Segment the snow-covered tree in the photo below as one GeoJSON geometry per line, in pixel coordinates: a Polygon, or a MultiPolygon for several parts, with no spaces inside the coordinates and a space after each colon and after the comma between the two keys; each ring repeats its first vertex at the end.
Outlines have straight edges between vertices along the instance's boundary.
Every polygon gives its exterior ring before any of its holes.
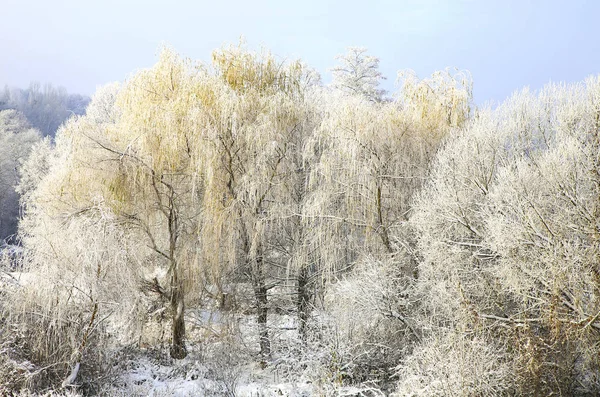
{"type": "MultiPolygon", "coordinates": [[[[402,90],[395,101],[373,102],[361,96],[323,90],[318,107],[321,111],[318,127],[311,141],[313,150],[306,152],[305,162],[310,164],[309,192],[304,208],[303,217],[308,229],[312,231],[306,242],[320,266],[320,271],[331,279],[344,279],[325,291],[337,332],[346,343],[337,342],[336,347],[344,346],[344,364],[353,365],[354,375],[359,375],[361,368],[373,368],[379,364],[380,374],[385,374],[403,353],[410,350],[420,333],[412,306],[415,279],[418,275],[417,261],[421,259],[414,241],[414,231],[408,221],[412,211],[412,201],[427,179],[432,161],[440,144],[456,127],[447,118],[444,110],[431,103],[428,119],[421,118],[420,110],[407,105],[408,101],[402,90]],[[378,354],[378,364],[372,364],[362,359],[378,354]],[[366,278],[385,278],[388,284],[366,278]],[[384,350],[369,350],[375,345],[384,350]]],[[[447,89],[471,102],[469,88],[456,85],[447,89]]],[[[439,95],[452,96],[452,92],[446,94],[440,86],[439,95]]],[[[422,100],[435,100],[430,97],[422,100]]]]}
{"type": "Polygon", "coordinates": [[[43,136],[49,136],[53,137],[61,124],[66,120],[73,115],[82,115],[90,101],[89,97],[77,94],[68,94],[65,88],[61,87],[55,87],[50,84],[42,85],[33,81],[27,89],[12,88],[6,87],[0,94],[0,109],[14,109],[24,114],[29,122],[34,128],[38,129],[43,136]]]}
{"type": "Polygon", "coordinates": [[[0,112],[0,241],[8,236],[16,233],[19,214],[19,197],[15,189],[16,186],[19,182],[19,174],[18,170],[22,163],[27,157],[32,146],[40,139],[39,132],[31,128],[24,116],[20,113],[14,110],[4,110],[0,112]]]}
{"type": "MultiPolygon", "coordinates": [[[[156,264],[168,273],[168,285],[161,285],[169,299],[172,322],[171,355],[175,358],[185,357],[185,296],[197,291],[201,284],[198,278],[201,273],[212,283],[217,282],[220,274],[233,269],[247,276],[253,287],[257,308],[261,352],[266,358],[270,351],[267,322],[268,263],[273,260],[271,237],[276,235],[287,198],[282,177],[293,171],[293,162],[289,162],[292,137],[301,132],[304,121],[301,92],[310,81],[311,72],[298,62],[282,65],[270,55],[257,55],[236,47],[215,52],[212,70],[182,59],[169,50],[164,50],[157,64],[153,68],[139,72],[118,90],[108,86],[95,96],[86,116],[71,121],[61,130],[56,144],[62,157],[46,178],[49,182],[43,182],[30,203],[33,221],[36,213],[50,214],[53,219],[79,223],[97,213],[135,241],[143,242],[134,257],[145,257],[148,265],[134,265],[143,273],[151,273],[150,264],[156,264]]],[[[32,227],[30,244],[36,245],[36,228],[32,227]]]]}
{"type": "Polygon", "coordinates": [[[526,90],[516,94],[497,109],[481,111],[465,130],[448,143],[438,157],[427,187],[416,202],[416,212],[411,221],[419,231],[420,249],[424,259],[419,268],[419,283],[425,295],[423,301],[434,324],[501,340],[508,346],[517,369],[519,387],[522,393],[540,394],[560,390],[564,393],[597,393],[600,386],[598,379],[588,374],[598,372],[599,297],[597,263],[598,140],[600,105],[600,80],[594,76],[583,83],[569,86],[549,85],[536,96],[526,90]]]}
{"type": "Polygon", "coordinates": [[[228,47],[213,53],[213,61],[217,77],[225,85],[213,118],[214,122],[206,136],[209,159],[206,163],[208,177],[204,204],[206,261],[213,263],[221,263],[246,275],[253,287],[259,332],[261,356],[266,359],[270,354],[270,341],[267,325],[268,307],[268,290],[279,284],[272,279],[274,269],[283,269],[283,275],[290,259],[291,240],[285,238],[286,233],[294,235],[298,232],[293,220],[297,215],[294,209],[298,183],[303,185],[302,176],[296,184],[295,178],[301,164],[302,141],[308,127],[304,102],[304,90],[312,84],[313,72],[299,62],[280,63],[269,53],[256,54],[239,47],[228,47]]]}
{"type": "Polygon", "coordinates": [[[473,83],[469,72],[448,68],[442,71],[436,71],[429,78],[419,79],[415,72],[411,70],[399,71],[397,81],[400,87],[397,99],[411,115],[414,122],[431,131],[438,130],[444,131],[444,127],[460,127],[472,116],[472,89],[473,83]]]}
{"type": "Polygon", "coordinates": [[[333,75],[332,86],[335,88],[351,94],[361,96],[371,101],[378,102],[382,100],[386,92],[379,88],[380,81],[386,78],[379,71],[379,58],[367,54],[367,49],[360,47],[349,47],[347,53],[336,57],[340,64],[331,69],[333,75]]]}
{"type": "MultiPolygon", "coordinates": [[[[161,267],[168,275],[165,296],[170,302],[169,307],[172,321],[171,354],[175,359],[186,356],[184,312],[185,283],[194,284],[193,270],[197,262],[194,245],[198,230],[199,209],[197,204],[202,186],[198,163],[194,162],[199,143],[191,138],[196,120],[188,105],[193,97],[192,88],[196,82],[194,68],[168,51],[164,51],[158,63],[154,68],[140,72],[116,94],[117,87],[110,86],[102,90],[95,96],[88,115],[71,121],[62,129],[57,138],[58,159],[29,202],[32,226],[23,231],[30,237],[26,241],[34,252],[44,253],[37,246],[45,244],[40,238],[44,231],[38,228],[51,222],[77,225],[87,222],[100,222],[128,239],[124,244],[138,242],[139,247],[127,253],[125,266],[131,266],[132,274],[142,278],[161,267]]],[[[60,267],[62,251],[69,251],[63,244],[50,252],[58,253],[52,262],[60,267]]],[[[75,240],[83,245],[91,236],[82,232],[75,240]]],[[[118,257],[121,252],[117,246],[113,252],[107,247],[106,255],[118,257]]],[[[104,270],[113,272],[117,270],[110,268],[104,270]]],[[[89,287],[75,285],[84,290],[89,287]]],[[[99,310],[109,310],[101,305],[99,310]]],[[[82,282],[91,282],[84,278],[82,282]]]]}
{"type": "MultiPolygon", "coordinates": [[[[330,217],[326,227],[333,227],[338,231],[324,230],[317,234],[320,240],[329,235],[337,235],[345,239],[352,235],[354,258],[364,249],[370,253],[382,252],[392,254],[401,248],[402,244],[394,240],[394,234],[406,224],[413,194],[418,192],[428,174],[430,162],[443,138],[452,130],[466,121],[472,101],[469,80],[461,81],[453,80],[445,84],[435,85],[435,96],[418,96],[410,87],[434,84],[425,82],[403,85],[395,101],[381,102],[372,102],[360,96],[324,92],[320,105],[323,110],[322,119],[314,139],[318,148],[316,155],[305,160],[313,164],[311,182],[316,193],[312,197],[311,216],[317,218],[326,215],[330,217]],[[448,110],[438,104],[440,97],[459,103],[463,112],[457,120],[448,115],[448,110]]],[[[346,256],[334,251],[330,247],[344,247],[348,244],[340,242],[325,244],[327,252],[320,253],[330,265],[346,256]]]]}

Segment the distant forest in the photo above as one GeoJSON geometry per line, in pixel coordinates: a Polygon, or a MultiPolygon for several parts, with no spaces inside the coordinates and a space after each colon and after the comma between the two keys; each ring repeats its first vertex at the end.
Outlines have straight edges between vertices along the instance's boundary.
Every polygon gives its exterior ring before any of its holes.
{"type": "Polygon", "coordinates": [[[18,168],[30,150],[33,143],[44,137],[53,139],[59,126],[66,120],[72,116],[85,114],[85,110],[90,101],[89,97],[78,94],[69,94],[66,89],[48,84],[43,85],[33,81],[27,89],[6,86],[0,93],[0,151],[2,155],[0,159],[0,241],[16,234],[19,212],[19,197],[14,188],[18,181],[18,168]]]}
{"type": "Polygon", "coordinates": [[[48,136],[54,137],[59,126],[72,115],[83,115],[90,100],[88,96],[77,94],[69,94],[64,87],[55,87],[50,84],[41,84],[33,81],[27,89],[5,86],[2,92],[0,90],[0,110],[13,109],[22,113],[33,128],[37,129],[43,137],[48,136]]]}

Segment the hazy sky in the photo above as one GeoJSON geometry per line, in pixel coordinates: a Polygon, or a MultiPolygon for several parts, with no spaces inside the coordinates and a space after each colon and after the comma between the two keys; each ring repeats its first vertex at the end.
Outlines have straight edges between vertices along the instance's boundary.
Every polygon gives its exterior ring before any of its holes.
{"type": "Polygon", "coordinates": [[[0,84],[25,87],[33,80],[65,86],[72,93],[93,94],[97,85],[124,79],[137,69],[153,65],[160,42],[167,42],[184,56],[209,61],[211,51],[226,43],[237,43],[242,34],[253,50],[264,46],[283,58],[301,58],[322,73],[325,83],[331,79],[328,69],[335,64],[334,57],[350,46],[364,46],[381,59],[381,70],[388,79],[384,88],[393,90],[397,70],[411,68],[422,78],[436,70],[451,66],[471,70],[475,84],[476,103],[503,99],[512,92],[526,85],[536,89],[549,81],[576,81],[600,72],[600,1],[454,0],[377,0],[350,1],[305,0],[301,1],[269,0],[255,1],[145,0],[0,0],[0,84]]]}

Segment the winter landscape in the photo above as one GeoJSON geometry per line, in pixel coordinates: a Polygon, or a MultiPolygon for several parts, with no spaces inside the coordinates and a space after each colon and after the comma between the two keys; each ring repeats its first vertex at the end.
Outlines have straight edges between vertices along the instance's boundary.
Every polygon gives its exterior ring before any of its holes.
{"type": "Polygon", "coordinates": [[[499,103],[484,104],[474,100],[474,79],[468,70],[448,67],[423,76],[410,69],[398,70],[393,88],[385,84],[379,58],[363,47],[349,47],[331,61],[329,81],[310,63],[252,46],[243,39],[216,48],[198,59],[162,43],[152,64],[99,87],[90,97],[50,84],[32,83],[26,88],[8,84],[0,92],[0,396],[598,396],[600,391],[600,75],[591,73],[580,81],[519,88],[499,103]]]}

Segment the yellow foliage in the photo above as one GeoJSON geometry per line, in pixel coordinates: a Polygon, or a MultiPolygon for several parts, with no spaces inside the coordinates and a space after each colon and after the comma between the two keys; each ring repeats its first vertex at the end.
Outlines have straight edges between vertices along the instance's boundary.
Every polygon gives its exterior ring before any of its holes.
{"type": "Polygon", "coordinates": [[[241,44],[238,46],[231,46],[214,51],[212,57],[215,70],[218,77],[237,92],[244,93],[251,91],[266,94],[284,93],[289,94],[297,93],[300,89],[303,75],[307,72],[299,60],[288,64],[278,62],[270,52],[264,52],[259,55],[248,51],[241,44]]]}
{"type": "Polygon", "coordinates": [[[468,71],[460,71],[448,68],[443,71],[434,72],[430,78],[419,80],[414,71],[410,70],[398,72],[398,82],[402,84],[398,99],[404,104],[405,111],[411,113],[413,120],[429,131],[438,131],[444,127],[461,127],[471,115],[472,95],[472,80],[468,71]]]}

